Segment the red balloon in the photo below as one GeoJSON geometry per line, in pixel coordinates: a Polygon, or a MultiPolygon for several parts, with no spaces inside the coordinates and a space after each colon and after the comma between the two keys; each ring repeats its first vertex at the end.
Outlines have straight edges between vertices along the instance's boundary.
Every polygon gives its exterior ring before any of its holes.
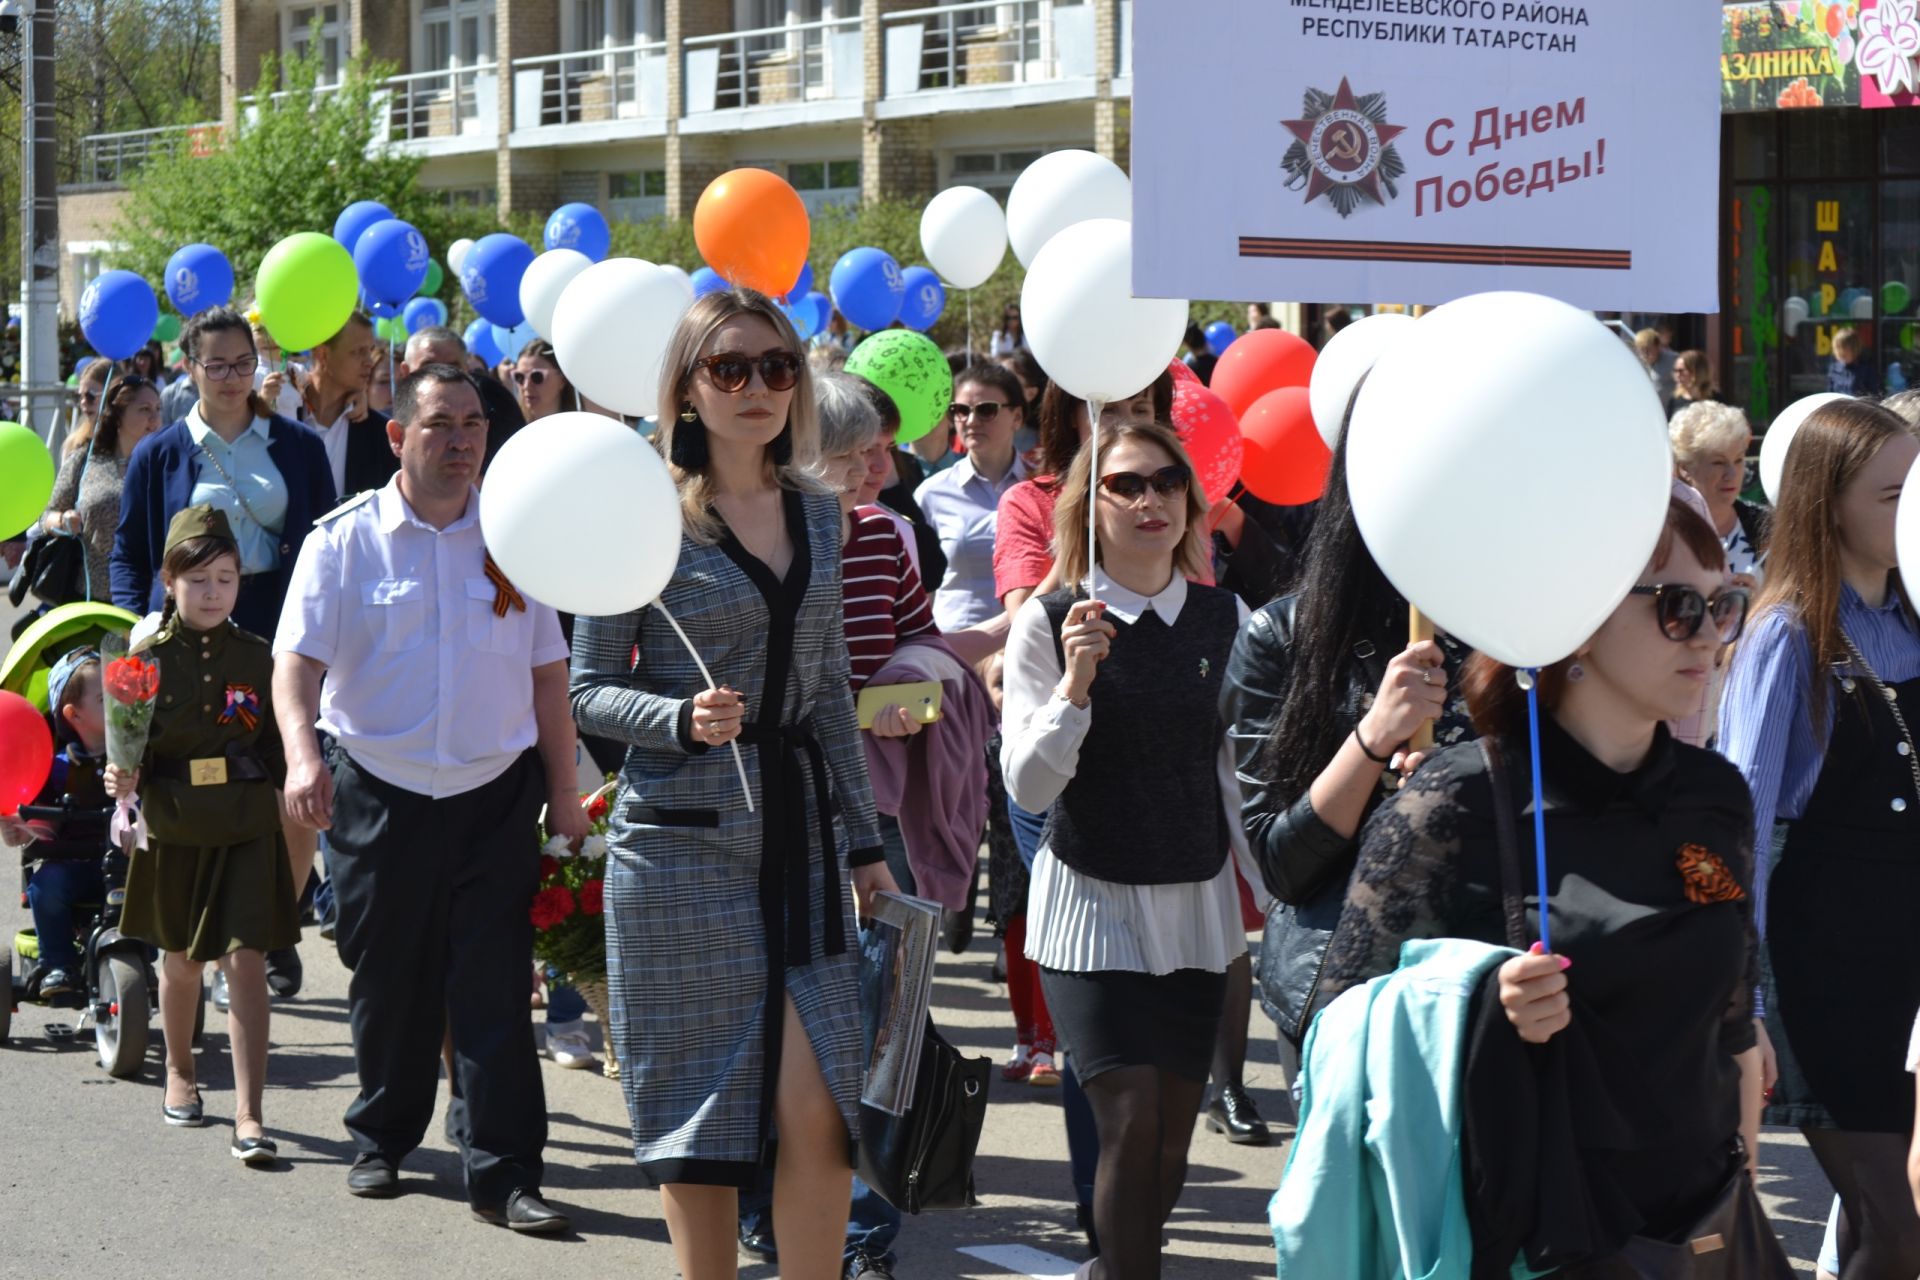
{"type": "Polygon", "coordinates": [[[15,693],[0,691],[0,815],[14,815],[21,804],[32,801],[46,783],[53,763],[53,745],[50,727],[44,715],[27,699],[15,693]]]}
{"type": "Polygon", "coordinates": [[[1169,364],[1170,371],[1176,384],[1184,382],[1201,385],[1197,375],[1193,371],[1183,360],[1176,359],[1169,364]]]}
{"type": "MultiPolygon", "coordinates": [[[[1225,402],[1189,375],[1189,379],[1175,379],[1171,417],[1196,470],[1209,506],[1219,502],[1230,493],[1242,469],[1243,443],[1235,418],[1225,402]]],[[[1176,360],[1175,369],[1186,367],[1176,360]]]]}
{"type": "Polygon", "coordinates": [[[1240,475],[1248,490],[1262,500],[1280,505],[1297,505],[1318,500],[1325,490],[1332,455],[1314,425],[1307,387],[1285,387],[1261,396],[1240,419],[1245,451],[1240,475]]]}
{"type": "Polygon", "coordinates": [[[1244,419],[1254,402],[1270,392],[1286,387],[1308,387],[1317,353],[1308,342],[1282,329],[1256,329],[1235,340],[1218,360],[1209,381],[1210,389],[1223,399],[1238,418],[1244,419]]]}

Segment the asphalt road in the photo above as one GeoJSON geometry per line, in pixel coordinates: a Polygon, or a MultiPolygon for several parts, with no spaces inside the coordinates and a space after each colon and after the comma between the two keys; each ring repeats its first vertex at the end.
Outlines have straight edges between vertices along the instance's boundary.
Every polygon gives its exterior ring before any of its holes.
{"type": "MultiPolygon", "coordinates": [[[[343,1186],[350,1149],[340,1118],[354,1090],[343,971],[330,946],[308,932],[306,989],[295,1001],[275,1003],[266,1118],[285,1158],[275,1170],[246,1170],[226,1154],[232,1090],[223,1017],[211,1016],[199,1063],[210,1125],[198,1131],[163,1126],[157,1019],[146,1068],[137,1079],[111,1080],[94,1062],[91,1039],[61,1045],[43,1035],[49,1012],[23,1005],[0,1057],[0,1276],[268,1274],[279,1277],[561,1276],[612,1273],[644,1278],[676,1275],[658,1201],[633,1166],[619,1087],[596,1072],[543,1068],[551,1121],[546,1190],[574,1214],[576,1233],[560,1239],[525,1239],[468,1218],[456,1158],[434,1121],[428,1141],[403,1169],[407,1194],[386,1203],[351,1199],[343,1186]]],[[[1084,1255],[1075,1226],[1058,1091],[1004,1084],[996,1077],[976,1171],[982,1202],[976,1210],[908,1219],[899,1242],[901,1278],[1003,1280],[1008,1276],[1065,1277],[1084,1255]]],[[[1264,1208],[1280,1174],[1285,1148],[1241,1148],[1203,1131],[1196,1136],[1189,1187],[1169,1231],[1168,1277],[1242,1280],[1274,1274],[1264,1208]]],[[[935,988],[938,1022],[962,1051],[1001,1057],[1011,1025],[1003,987],[990,981],[991,940],[980,936],[964,957],[943,957],[935,988]]],[[[1770,1132],[1765,1139],[1763,1193],[1792,1254],[1810,1260],[1826,1213],[1828,1189],[1797,1135],[1770,1132]]],[[[1250,1084],[1264,1109],[1277,1112],[1279,1076],[1265,1020],[1257,1012],[1250,1084]]],[[[7,881],[0,907],[0,938],[29,923],[7,881]]],[[[742,1265],[749,1280],[776,1274],[770,1266],[742,1265]]]]}

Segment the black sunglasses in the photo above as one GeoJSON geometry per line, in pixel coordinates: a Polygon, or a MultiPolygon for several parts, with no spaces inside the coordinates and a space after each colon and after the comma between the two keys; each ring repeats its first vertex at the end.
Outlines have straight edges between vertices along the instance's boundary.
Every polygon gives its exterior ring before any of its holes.
{"type": "Polygon", "coordinates": [[[547,378],[547,371],[543,369],[535,369],[530,371],[515,370],[511,376],[516,385],[523,386],[541,386],[547,378]]]}
{"type": "Polygon", "coordinates": [[[971,418],[983,423],[994,421],[1003,408],[1010,407],[1001,403],[988,401],[970,405],[955,402],[950,406],[949,415],[958,422],[966,422],[971,418]]]}
{"type": "Polygon", "coordinates": [[[1104,474],[1099,479],[1100,486],[1108,492],[1125,501],[1135,501],[1144,495],[1149,487],[1163,498],[1171,498],[1187,494],[1191,476],[1186,468],[1178,464],[1171,464],[1149,475],[1123,471],[1104,474]]]}
{"type": "Polygon", "coordinates": [[[1730,644],[1737,640],[1743,631],[1750,605],[1751,593],[1745,588],[1722,588],[1709,598],[1692,586],[1676,584],[1634,586],[1628,594],[1654,597],[1657,620],[1663,634],[1672,641],[1685,642],[1692,639],[1711,615],[1720,644],[1730,644]]]}
{"type": "Polygon", "coordinates": [[[706,369],[714,388],[725,393],[739,392],[747,387],[756,366],[767,389],[776,392],[789,390],[795,386],[803,362],[801,356],[791,351],[774,350],[755,357],[742,353],[726,352],[707,356],[695,361],[694,370],[706,369]]]}

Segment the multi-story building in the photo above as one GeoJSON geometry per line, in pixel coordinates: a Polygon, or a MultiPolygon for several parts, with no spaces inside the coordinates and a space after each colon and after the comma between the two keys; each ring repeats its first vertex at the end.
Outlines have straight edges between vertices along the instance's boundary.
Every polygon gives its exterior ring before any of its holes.
{"type": "Polygon", "coordinates": [[[452,201],[539,215],[568,200],[595,203],[611,218],[687,217],[709,180],[733,166],[765,166],[786,177],[812,206],[889,198],[922,198],[948,185],[969,184],[1004,193],[1027,163],[1052,148],[1087,147],[1128,164],[1132,0],[1005,0],[985,4],[871,0],[222,0],[222,119],[191,128],[96,137],[85,142],[85,183],[62,191],[63,303],[67,311],[94,271],[123,176],[159,147],[218,145],[219,130],[241,126],[254,96],[280,87],[259,83],[262,56],[304,50],[316,39],[329,78],[360,45],[404,69],[388,83],[390,138],[425,157],[421,182],[452,201]]]}

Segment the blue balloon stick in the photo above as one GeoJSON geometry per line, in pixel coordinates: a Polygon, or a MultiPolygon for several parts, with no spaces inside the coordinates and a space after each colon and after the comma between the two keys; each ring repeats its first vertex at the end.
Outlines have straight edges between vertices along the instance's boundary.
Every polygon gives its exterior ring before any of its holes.
{"type": "Polygon", "coordinates": [[[1528,705],[1535,842],[1535,855],[1539,905],[1538,909],[1540,941],[1543,950],[1551,954],[1552,949],[1549,920],[1547,850],[1544,820],[1543,785],[1540,742],[1538,687],[1539,670],[1535,668],[1526,672],[1525,686],[1528,705]]]}

